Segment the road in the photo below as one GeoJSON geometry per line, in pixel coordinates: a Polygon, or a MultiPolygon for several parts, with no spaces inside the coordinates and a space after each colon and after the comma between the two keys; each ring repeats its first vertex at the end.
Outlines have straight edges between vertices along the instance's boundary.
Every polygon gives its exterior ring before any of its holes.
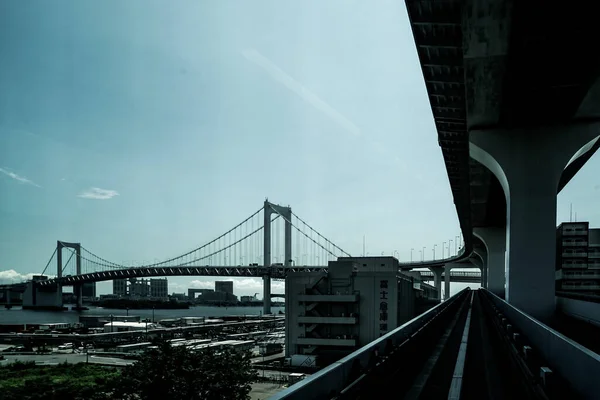
{"type": "Polygon", "coordinates": [[[135,361],[111,357],[99,357],[95,355],[91,355],[87,358],[86,354],[62,354],[40,355],[9,355],[5,354],[5,360],[0,361],[0,365],[12,362],[19,360],[24,362],[29,361],[33,361],[38,365],[57,365],[64,362],[71,363],[85,363],[86,361],[91,364],[96,364],[118,366],[124,366],[133,364],[135,361]]]}

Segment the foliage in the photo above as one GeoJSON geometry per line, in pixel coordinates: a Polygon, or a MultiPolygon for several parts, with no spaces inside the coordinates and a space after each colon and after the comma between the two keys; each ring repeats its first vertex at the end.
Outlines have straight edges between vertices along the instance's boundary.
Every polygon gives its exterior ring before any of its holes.
{"type": "Polygon", "coordinates": [[[111,390],[119,383],[120,372],[114,369],[87,364],[62,364],[55,366],[36,366],[34,362],[16,362],[0,367],[0,400],[51,400],[56,399],[65,400],[69,399],[94,400],[105,400],[112,399],[111,390]]]}
{"type": "Polygon", "coordinates": [[[136,400],[162,399],[177,400],[181,399],[192,400],[196,399],[211,400],[223,399],[240,400],[248,399],[251,386],[257,375],[251,365],[249,355],[231,350],[191,352],[183,347],[173,347],[167,342],[161,342],[157,349],[146,351],[135,364],[122,370],[90,364],[62,364],[55,366],[36,366],[34,362],[16,362],[0,366],[0,400],[104,400],[113,399],[136,400]]]}
{"type": "Polygon", "coordinates": [[[115,393],[115,397],[126,399],[164,399],[177,400],[184,399],[188,400],[199,399],[207,400],[218,399],[243,400],[248,399],[251,388],[250,384],[256,379],[257,373],[251,366],[249,354],[227,349],[217,352],[207,349],[202,351],[192,352],[182,347],[172,347],[168,342],[160,343],[159,348],[146,351],[135,364],[125,369],[122,374],[122,383],[115,393]]]}

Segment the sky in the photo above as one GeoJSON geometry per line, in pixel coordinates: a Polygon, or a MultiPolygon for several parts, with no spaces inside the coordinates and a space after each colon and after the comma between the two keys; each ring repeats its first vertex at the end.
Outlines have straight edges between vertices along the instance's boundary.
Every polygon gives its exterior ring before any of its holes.
{"type": "MultiPolygon", "coordinates": [[[[398,252],[400,260],[410,261],[411,249],[426,247],[426,254],[460,233],[459,226],[404,3],[333,0],[315,2],[239,1],[203,2],[180,0],[172,4],[152,0],[106,1],[36,1],[0,3],[0,273],[0,281],[12,281],[42,270],[59,240],[79,243],[106,259],[117,262],[164,259],[184,253],[216,237],[260,208],[266,196],[274,203],[289,204],[295,212],[347,252],[361,255],[365,236],[366,251],[373,254],[398,252]]],[[[558,197],[558,221],[568,220],[571,202],[579,220],[589,220],[592,226],[600,227],[600,177],[600,159],[596,154],[558,197]]],[[[170,292],[182,292],[189,287],[214,287],[210,277],[169,277],[170,292]]],[[[248,278],[235,280],[234,293],[246,296],[262,291],[262,281],[248,278]]],[[[97,284],[99,293],[111,292],[110,281],[97,284]]],[[[274,282],[272,292],[283,291],[283,282],[274,282]]]]}

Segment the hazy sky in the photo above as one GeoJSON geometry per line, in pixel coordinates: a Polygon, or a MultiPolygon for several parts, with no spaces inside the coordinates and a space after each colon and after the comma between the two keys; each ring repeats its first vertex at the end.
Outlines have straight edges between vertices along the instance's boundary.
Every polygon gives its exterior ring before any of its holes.
{"type": "MultiPolygon", "coordinates": [[[[210,1],[61,1],[0,1],[0,272],[0,281],[42,271],[58,240],[78,242],[102,257],[118,262],[169,258],[201,245],[248,217],[268,197],[272,202],[291,205],[294,211],[351,254],[362,254],[363,234],[370,254],[399,252],[402,260],[409,260],[411,248],[439,246],[459,233],[458,222],[405,9],[402,1],[210,1]]],[[[559,197],[559,220],[568,219],[571,201],[581,220],[590,220],[592,226],[600,226],[600,177],[600,160],[596,155],[559,197]]],[[[169,278],[171,293],[192,286],[212,286],[210,278],[169,278]]],[[[236,295],[259,292],[261,282],[251,279],[236,280],[236,295]]],[[[99,283],[99,292],[109,291],[110,282],[99,283]]],[[[283,285],[274,283],[274,293],[283,285]]]]}

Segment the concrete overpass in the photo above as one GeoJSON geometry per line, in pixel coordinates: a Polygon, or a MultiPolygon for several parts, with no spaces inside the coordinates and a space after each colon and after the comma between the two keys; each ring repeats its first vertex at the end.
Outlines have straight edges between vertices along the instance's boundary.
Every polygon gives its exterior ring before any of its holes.
{"type": "Polygon", "coordinates": [[[407,1],[407,9],[441,147],[465,243],[464,255],[483,266],[484,283],[493,293],[502,295],[512,304],[539,318],[548,318],[554,311],[554,278],[556,207],[556,196],[600,146],[600,96],[598,36],[595,32],[594,13],[585,2],[552,5],[538,1],[522,2],[495,0],[485,2],[469,1],[407,1]]]}

